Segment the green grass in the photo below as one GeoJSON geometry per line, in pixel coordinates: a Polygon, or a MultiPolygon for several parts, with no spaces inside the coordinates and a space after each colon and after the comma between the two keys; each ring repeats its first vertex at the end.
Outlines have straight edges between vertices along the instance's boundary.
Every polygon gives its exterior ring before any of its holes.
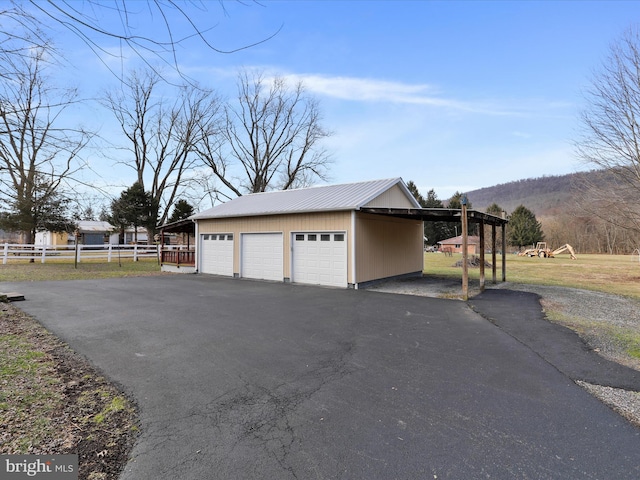
{"type": "MultiPolygon", "coordinates": [[[[636,256],[633,261],[632,256],[616,255],[578,255],[578,260],[571,260],[568,255],[560,255],[554,258],[522,257],[515,255],[506,255],[506,275],[507,281],[516,283],[570,287],[598,291],[640,299],[640,264],[636,256]]],[[[463,257],[460,253],[450,257],[437,253],[425,253],[425,273],[435,275],[460,278],[461,268],[452,266],[463,257]]],[[[502,257],[497,255],[497,282],[502,280],[502,257]]],[[[479,268],[469,268],[470,279],[479,280],[479,268]]],[[[489,284],[492,280],[492,268],[485,268],[485,281],[489,284]]],[[[491,262],[491,255],[486,255],[485,260],[491,262]]]]}
{"type": "Polygon", "coordinates": [[[17,282],[53,280],[75,280],[109,278],[135,276],[144,276],[160,274],[160,267],[156,259],[142,259],[136,262],[127,259],[120,262],[116,260],[109,263],[104,260],[100,261],[83,261],[74,266],[73,261],[48,261],[44,263],[14,262],[4,265],[0,265],[0,281],[17,282]]]}
{"type": "Polygon", "coordinates": [[[60,405],[63,397],[57,387],[59,383],[53,364],[44,352],[38,350],[31,342],[28,337],[14,334],[0,335],[0,376],[2,383],[0,387],[0,423],[7,425],[23,424],[30,426],[21,433],[16,447],[21,453],[26,453],[31,445],[38,445],[49,435],[52,414],[60,405]]]}
{"type": "Polygon", "coordinates": [[[106,405],[104,409],[93,417],[93,421],[98,424],[102,424],[111,414],[115,413],[120,412],[128,408],[128,401],[124,397],[120,396],[116,396],[106,405]]]}

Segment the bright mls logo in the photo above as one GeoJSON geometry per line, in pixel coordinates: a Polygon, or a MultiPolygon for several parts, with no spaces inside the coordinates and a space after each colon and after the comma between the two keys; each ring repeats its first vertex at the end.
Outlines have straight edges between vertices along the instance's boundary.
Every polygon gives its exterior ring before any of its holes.
{"type": "Polygon", "coordinates": [[[0,458],[0,480],[11,480],[15,479],[40,478],[48,480],[78,480],[78,455],[2,455],[0,458]]]}

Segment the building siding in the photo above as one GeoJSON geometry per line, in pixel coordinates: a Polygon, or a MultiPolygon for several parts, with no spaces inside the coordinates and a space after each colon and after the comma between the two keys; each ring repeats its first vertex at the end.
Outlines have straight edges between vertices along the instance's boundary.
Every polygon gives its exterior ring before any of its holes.
{"type": "MultiPolygon", "coordinates": [[[[291,278],[291,232],[313,232],[317,231],[338,232],[347,232],[347,242],[350,236],[350,219],[351,212],[347,211],[327,212],[301,214],[281,215],[255,216],[234,218],[204,219],[199,221],[198,234],[217,233],[234,234],[234,255],[233,264],[234,274],[240,275],[240,257],[241,233],[262,233],[275,232],[282,233],[284,244],[283,248],[284,258],[283,278],[291,278]]],[[[348,248],[348,266],[347,277],[349,283],[353,283],[350,260],[352,252],[348,248]]]]}
{"type": "Polygon", "coordinates": [[[410,220],[380,215],[358,214],[356,218],[356,253],[357,282],[362,283],[379,279],[418,272],[422,272],[424,259],[423,252],[423,225],[421,221],[410,220]]]}
{"type": "Polygon", "coordinates": [[[393,187],[387,190],[366,204],[365,207],[369,207],[406,208],[416,208],[411,202],[399,185],[394,185],[393,187]]]}

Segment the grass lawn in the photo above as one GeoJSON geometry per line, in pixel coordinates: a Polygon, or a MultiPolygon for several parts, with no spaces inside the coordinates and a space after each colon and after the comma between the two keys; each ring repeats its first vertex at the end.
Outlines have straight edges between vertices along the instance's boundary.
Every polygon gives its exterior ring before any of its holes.
{"type": "MultiPolygon", "coordinates": [[[[578,255],[578,260],[571,260],[569,256],[564,254],[553,258],[523,257],[509,254],[506,259],[507,282],[568,287],[598,291],[640,299],[640,264],[637,257],[621,255],[578,255]]],[[[425,273],[457,278],[461,278],[461,268],[452,266],[462,258],[462,254],[454,254],[452,258],[439,253],[425,253],[425,273]]],[[[502,277],[501,266],[503,257],[497,255],[497,280],[500,281],[502,277]]],[[[492,269],[485,266],[485,280],[488,285],[492,280],[492,269]]],[[[479,279],[479,268],[469,268],[470,279],[479,279]]],[[[491,262],[491,255],[486,255],[485,260],[491,262]]]]}
{"type": "Polygon", "coordinates": [[[83,261],[75,266],[72,260],[49,260],[43,264],[37,261],[33,263],[26,261],[12,261],[4,265],[0,265],[0,292],[2,288],[2,281],[11,282],[39,281],[48,280],[73,280],[155,275],[161,274],[157,259],[142,259],[136,262],[131,259],[123,259],[120,263],[116,260],[109,263],[103,260],[83,261]]]}

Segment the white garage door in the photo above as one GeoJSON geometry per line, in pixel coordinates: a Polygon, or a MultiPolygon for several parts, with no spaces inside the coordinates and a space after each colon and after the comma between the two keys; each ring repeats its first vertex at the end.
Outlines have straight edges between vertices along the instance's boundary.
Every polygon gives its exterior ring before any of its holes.
{"type": "Polygon", "coordinates": [[[344,232],[335,232],[329,233],[320,232],[316,233],[293,233],[293,282],[342,287],[347,287],[347,247],[346,236],[344,232]]]}
{"type": "Polygon", "coordinates": [[[283,281],[283,235],[280,233],[265,233],[255,234],[242,234],[242,248],[241,253],[242,263],[241,276],[247,278],[283,281]]]}
{"type": "Polygon", "coordinates": [[[203,273],[229,276],[233,276],[233,245],[234,247],[233,235],[229,234],[203,234],[201,237],[201,272],[203,273]]]}

